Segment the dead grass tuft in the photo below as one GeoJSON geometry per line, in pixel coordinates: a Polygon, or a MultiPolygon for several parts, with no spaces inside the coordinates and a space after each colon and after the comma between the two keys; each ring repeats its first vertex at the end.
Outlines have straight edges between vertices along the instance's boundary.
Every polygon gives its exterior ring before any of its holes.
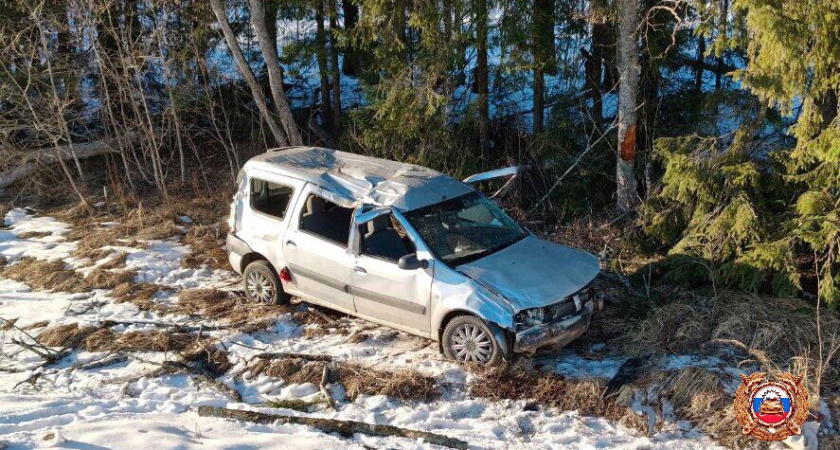
{"type": "Polygon", "coordinates": [[[86,292],[92,289],[111,289],[122,283],[132,281],[136,274],[130,271],[114,271],[98,268],[92,271],[84,278],[80,272],[66,268],[64,261],[46,261],[26,257],[11,265],[4,267],[0,272],[1,276],[25,283],[35,290],[78,293],[86,292]]]}
{"type": "Polygon", "coordinates": [[[225,248],[224,234],[219,225],[213,225],[209,226],[196,226],[192,228],[186,233],[182,239],[182,243],[189,245],[191,250],[190,254],[185,257],[182,261],[182,267],[189,268],[196,268],[207,267],[217,270],[221,270],[230,269],[227,252],[225,248]]]}
{"type": "Polygon", "coordinates": [[[154,351],[158,352],[173,351],[182,351],[190,345],[195,342],[195,337],[185,333],[175,333],[157,330],[151,331],[132,331],[118,334],[109,329],[101,329],[86,337],[85,348],[89,351],[110,351],[114,352],[121,351],[154,351]]]}
{"type": "Polygon", "coordinates": [[[168,287],[150,283],[140,283],[126,282],[116,286],[110,294],[116,303],[130,302],[142,310],[147,311],[152,311],[160,313],[168,313],[172,308],[158,303],[154,301],[155,296],[160,292],[172,292],[168,287]]]}
{"type": "Polygon", "coordinates": [[[92,334],[96,331],[96,328],[90,327],[80,327],[77,323],[71,324],[59,325],[48,328],[37,335],[38,341],[47,346],[52,347],[61,347],[74,348],[78,347],[92,334]]]}
{"type": "Polygon", "coordinates": [[[26,232],[18,234],[17,237],[24,240],[29,239],[35,239],[45,237],[50,235],[53,233],[49,232],[29,231],[30,232],[26,232]]]}
{"type": "Polygon", "coordinates": [[[504,399],[513,400],[528,400],[540,405],[558,408],[562,410],[577,410],[583,415],[603,416],[616,421],[630,428],[647,432],[647,421],[628,408],[613,401],[605,401],[601,399],[601,394],[606,386],[606,380],[588,378],[584,379],[573,379],[549,372],[538,372],[531,367],[530,361],[521,360],[512,364],[488,369],[477,368],[473,373],[477,377],[469,386],[471,393],[475,396],[498,400],[504,399]]]}
{"type": "Polygon", "coordinates": [[[88,291],[89,287],[82,276],[73,270],[66,269],[63,261],[46,261],[25,257],[13,264],[7,266],[0,272],[4,278],[8,278],[25,283],[35,290],[70,292],[76,293],[88,291]]]}
{"type": "Polygon", "coordinates": [[[227,353],[220,349],[213,343],[207,340],[193,341],[193,344],[184,349],[180,354],[186,361],[198,364],[203,368],[216,377],[220,376],[229,370],[232,366],[227,356],[227,353]]]}
{"type": "MultiPolygon", "coordinates": [[[[440,389],[434,377],[430,377],[413,370],[383,371],[351,363],[342,363],[331,368],[329,381],[341,383],[345,388],[347,397],[352,400],[361,395],[384,395],[406,401],[429,401],[439,398],[441,394],[440,389]]],[[[299,384],[308,383],[319,384],[323,376],[324,362],[308,361],[297,358],[282,358],[273,361],[257,360],[250,364],[249,371],[254,377],[261,374],[275,378],[280,378],[291,384],[299,384]]]]}

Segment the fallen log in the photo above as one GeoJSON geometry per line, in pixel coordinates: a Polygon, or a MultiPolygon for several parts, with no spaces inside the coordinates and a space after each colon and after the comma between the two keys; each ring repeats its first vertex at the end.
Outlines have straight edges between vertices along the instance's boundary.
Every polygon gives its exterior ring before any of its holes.
{"type": "Polygon", "coordinates": [[[468,442],[459,439],[424,431],[408,429],[389,425],[380,425],[354,421],[345,421],[321,418],[267,414],[254,411],[236,410],[205,405],[198,408],[198,415],[204,417],[211,417],[240,420],[260,424],[272,424],[277,422],[285,424],[295,424],[315,427],[326,433],[336,433],[346,436],[351,436],[356,433],[382,437],[396,436],[412,439],[421,439],[428,443],[458,449],[468,450],[468,442]]]}
{"type": "MultiPolygon", "coordinates": [[[[104,139],[98,141],[69,145],[47,148],[24,153],[22,157],[17,163],[13,163],[11,167],[0,174],[0,188],[4,188],[24,179],[34,173],[40,164],[54,164],[60,161],[67,161],[76,159],[83,159],[119,151],[116,139],[104,139]]],[[[123,136],[123,139],[133,139],[135,136],[123,136]]]]}

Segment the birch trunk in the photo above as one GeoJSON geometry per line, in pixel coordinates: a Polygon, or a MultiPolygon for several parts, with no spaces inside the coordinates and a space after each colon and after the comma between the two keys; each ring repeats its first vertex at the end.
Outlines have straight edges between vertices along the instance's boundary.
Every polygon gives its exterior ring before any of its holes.
{"type": "Polygon", "coordinates": [[[249,0],[251,22],[255,32],[267,69],[271,92],[280,120],[290,144],[294,146],[302,145],[303,142],[286,97],[283,86],[283,76],[276,49],[276,41],[271,38],[266,23],[265,6],[263,0],[249,0]]]}
{"type": "Polygon", "coordinates": [[[639,16],[637,0],[617,0],[618,23],[617,56],[619,75],[618,134],[619,145],[616,171],[617,193],[616,191],[617,208],[619,212],[624,213],[629,211],[636,205],[638,198],[634,166],[636,154],[637,128],[637,100],[640,71],[637,30],[639,23],[639,16]]]}
{"type": "Polygon", "coordinates": [[[263,119],[267,124],[274,138],[278,145],[283,146],[288,145],[288,141],[285,133],[282,128],[278,125],[270,113],[265,100],[265,96],[259,84],[245,58],[228,21],[225,7],[221,0],[211,0],[209,1],[221,29],[226,42],[236,63],[238,69],[240,73],[252,92],[252,96],[263,119]]]}

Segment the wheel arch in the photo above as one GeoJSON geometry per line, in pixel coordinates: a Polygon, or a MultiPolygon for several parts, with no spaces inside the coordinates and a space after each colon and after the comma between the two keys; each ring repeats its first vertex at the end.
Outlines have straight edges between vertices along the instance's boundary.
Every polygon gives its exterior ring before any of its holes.
{"type": "Polygon", "coordinates": [[[443,354],[443,334],[445,329],[450,322],[457,317],[464,316],[471,316],[476,318],[485,323],[493,334],[501,350],[504,359],[509,359],[511,355],[512,341],[512,337],[510,333],[497,324],[482,317],[475,312],[464,309],[455,309],[447,312],[441,320],[440,324],[437,330],[438,351],[443,354]]]}
{"type": "Polygon", "coordinates": [[[246,267],[251,263],[258,260],[266,261],[271,269],[274,271],[275,275],[277,275],[277,270],[269,260],[261,254],[256,252],[249,252],[242,257],[240,265],[240,273],[243,273],[246,267]]]}

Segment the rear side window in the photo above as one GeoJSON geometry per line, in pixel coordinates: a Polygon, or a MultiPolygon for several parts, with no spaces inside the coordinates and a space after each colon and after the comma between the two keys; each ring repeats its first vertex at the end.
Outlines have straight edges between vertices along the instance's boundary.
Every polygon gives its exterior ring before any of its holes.
{"type": "Polygon", "coordinates": [[[283,219],[291,198],[294,191],[292,187],[255,178],[252,178],[250,185],[250,203],[252,208],[257,211],[279,219],[283,219]]]}

